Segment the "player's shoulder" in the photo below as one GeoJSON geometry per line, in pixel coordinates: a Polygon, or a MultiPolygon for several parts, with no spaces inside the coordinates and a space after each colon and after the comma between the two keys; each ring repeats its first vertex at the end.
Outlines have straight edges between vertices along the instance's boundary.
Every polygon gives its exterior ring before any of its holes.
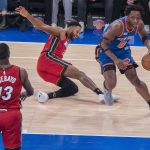
{"type": "Polygon", "coordinates": [[[122,34],[124,27],[124,26],[121,21],[117,20],[115,20],[115,21],[111,23],[109,28],[108,32],[114,35],[115,36],[120,36],[122,34]]]}
{"type": "Polygon", "coordinates": [[[26,69],[18,66],[20,70],[21,75],[22,74],[26,74],[27,73],[26,69]]]}
{"type": "Polygon", "coordinates": [[[110,26],[112,28],[116,30],[122,30],[122,29],[124,25],[122,21],[120,20],[116,20],[113,22],[112,23],[110,26]]]}

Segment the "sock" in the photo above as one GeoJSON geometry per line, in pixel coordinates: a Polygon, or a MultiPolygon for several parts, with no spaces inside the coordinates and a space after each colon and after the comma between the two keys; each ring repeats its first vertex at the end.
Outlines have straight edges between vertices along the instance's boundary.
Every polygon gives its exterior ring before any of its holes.
{"type": "Polygon", "coordinates": [[[48,93],[49,100],[50,99],[55,98],[56,97],[56,93],[54,92],[50,92],[52,93],[48,93]]]}
{"type": "Polygon", "coordinates": [[[97,95],[102,94],[104,93],[98,88],[97,87],[94,91],[97,95]]]}
{"type": "Polygon", "coordinates": [[[64,95],[64,90],[62,88],[54,92],[48,93],[48,95],[49,99],[62,97],[66,97],[64,95]]]}

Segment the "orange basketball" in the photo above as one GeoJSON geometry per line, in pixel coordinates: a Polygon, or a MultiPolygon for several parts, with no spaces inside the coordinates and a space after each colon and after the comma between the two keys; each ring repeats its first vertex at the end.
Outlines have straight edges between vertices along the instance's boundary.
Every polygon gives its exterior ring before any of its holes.
{"type": "Polygon", "coordinates": [[[145,54],[142,58],[141,63],[144,69],[145,69],[149,71],[150,71],[150,53],[145,54]]]}

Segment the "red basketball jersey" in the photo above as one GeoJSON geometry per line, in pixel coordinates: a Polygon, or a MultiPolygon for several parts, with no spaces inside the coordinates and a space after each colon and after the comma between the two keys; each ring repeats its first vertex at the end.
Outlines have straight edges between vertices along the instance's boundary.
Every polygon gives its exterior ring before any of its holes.
{"type": "Polygon", "coordinates": [[[4,69],[2,69],[0,67],[0,109],[19,109],[20,107],[20,99],[19,99],[22,87],[22,83],[20,77],[20,68],[17,66],[14,65],[8,68],[4,69]]]}
{"type": "Polygon", "coordinates": [[[54,36],[51,35],[47,41],[41,53],[46,52],[47,52],[48,55],[53,55],[53,56],[58,58],[61,59],[63,58],[63,54],[65,53],[69,40],[68,38],[67,38],[63,40],[60,39],[60,37],[54,36]]]}

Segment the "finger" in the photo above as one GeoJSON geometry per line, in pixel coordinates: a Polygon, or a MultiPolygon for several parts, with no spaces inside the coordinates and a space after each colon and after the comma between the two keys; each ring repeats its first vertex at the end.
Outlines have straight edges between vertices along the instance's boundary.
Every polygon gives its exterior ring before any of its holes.
{"type": "Polygon", "coordinates": [[[20,8],[16,8],[15,11],[19,13],[20,11],[21,13],[21,9],[20,8]]]}
{"type": "Polygon", "coordinates": [[[15,8],[17,9],[22,9],[22,6],[18,6],[18,7],[15,8]]]}
{"type": "Polygon", "coordinates": [[[21,6],[18,7],[14,10],[18,10],[19,11],[23,9],[23,7],[21,6]]]}
{"type": "Polygon", "coordinates": [[[18,11],[21,10],[17,7],[16,9],[15,7],[15,11],[18,11]]]}
{"type": "Polygon", "coordinates": [[[20,6],[17,8],[21,9],[24,7],[20,6]]]}

